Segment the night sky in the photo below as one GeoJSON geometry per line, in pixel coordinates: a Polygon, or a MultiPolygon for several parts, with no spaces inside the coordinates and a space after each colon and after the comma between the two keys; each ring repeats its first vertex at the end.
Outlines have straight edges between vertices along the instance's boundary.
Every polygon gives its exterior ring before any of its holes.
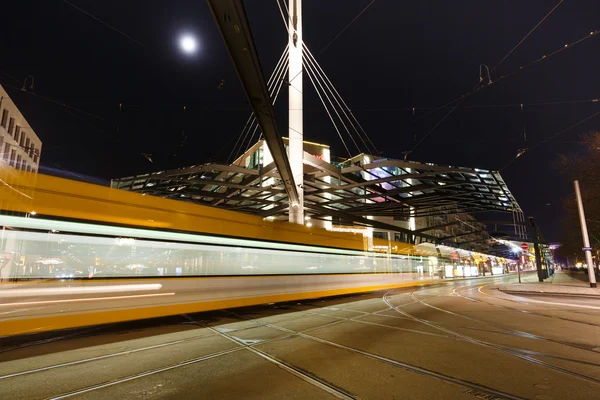
{"type": "MultiPolygon", "coordinates": [[[[21,0],[4,5],[0,34],[0,80],[43,142],[42,163],[48,173],[82,177],[95,182],[156,170],[212,161],[225,162],[232,146],[229,142],[240,133],[250,110],[228,54],[205,1],[197,0],[146,1],[76,0],[69,1],[134,39],[129,39],[60,0],[21,0]],[[176,43],[182,32],[197,35],[201,50],[194,56],[184,55],[176,43]],[[35,78],[34,94],[19,91],[28,74],[35,78]],[[151,154],[152,163],[142,153],[151,154]]],[[[558,0],[497,1],[465,0],[376,1],[324,51],[325,46],[371,1],[367,0],[304,0],[304,40],[381,152],[389,158],[400,158],[450,110],[444,109],[424,117],[428,108],[436,108],[471,90],[479,81],[479,64],[495,65],[557,4],[558,0]]],[[[600,34],[469,96],[410,156],[410,160],[501,170],[521,149],[530,147],[600,110],[600,102],[575,102],[600,98],[600,34]],[[539,105],[552,101],[566,104],[539,105]]],[[[501,173],[527,215],[535,215],[547,240],[560,241],[561,197],[571,195],[571,184],[557,173],[557,154],[583,152],[578,135],[600,128],[600,117],[580,125],[512,163],[501,173]]],[[[566,1],[491,74],[495,79],[579,39],[600,28],[600,3],[596,0],[566,1]]],[[[288,40],[275,0],[246,0],[246,6],[263,67],[269,75],[288,40]]],[[[345,156],[345,151],[315,93],[305,77],[305,139],[330,144],[334,155],[345,156]]],[[[282,132],[286,132],[287,92],[283,92],[276,108],[282,132]]]]}

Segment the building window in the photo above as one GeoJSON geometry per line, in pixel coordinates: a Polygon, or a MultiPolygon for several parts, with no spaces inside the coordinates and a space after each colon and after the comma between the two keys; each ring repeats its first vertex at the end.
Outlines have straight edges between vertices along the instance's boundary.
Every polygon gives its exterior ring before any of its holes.
{"type": "MultiPolygon", "coordinates": [[[[0,137],[0,152],[2,149],[4,141],[4,138],[1,134],[0,137]]],[[[4,158],[2,154],[0,154],[0,159],[4,158]]]]}
{"type": "Polygon", "coordinates": [[[20,155],[18,155],[16,161],[16,169],[19,170],[21,169],[22,156],[20,155]]]}
{"type": "Polygon", "coordinates": [[[38,164],[36,163],[38,163],[39,152],[37,151],[35,152],[34,153],[34,159],[33,157],[34,163],[38,164]]]}
{"type": "Polygon", "coordinates": [[[4,159],[6,159],[8,161],[10,146],[11,145],[7,142],[5,143],[4,152],[4,159]]]}
{"type": "Polygon", "coordinates": [[[24,148],[26,153],[29,153],[30,139],[28,138],[27,137],[24,148]]]}
{"type": "Polygon", "coordinates": [[[33,158],[33,155],[35,151],[35,146],[32,142],[30,149],[29,147],[29,157],[32,158],[33,158]]]}
{"type": "Polygon", "coordinates": [[[15,123],[15,119],[11,117],[9,120],[8,129],[8,134],[12,136],[13,135],[13,131],[15,123]]]}
{"type": "Polygon", "coordinates": [[[18,143],[20,138],[20,134],[21,128],[19,125],[16,125],[15,128],[14,136],[14,140],[18,143]]]}
{"type": "Polygon", "coordinates": [[[15,167],[16,149],[12,149],[11,152],[10,161],[10,165],[13,167],[15,167]]]}
{"type": "Polygon", "coordinates": [[[0,125],[6,129],[7,125],[8,115],[8,110],[4,109],[2,113],[2,117],[0,123],[0,125]]]}
{"type": "Polygon", "coordinates": [[[20,139],[19,144],[21,147],[24,147],[25,141],[26,136],[25,131],[21,131],[21,135],[20,139]]]}

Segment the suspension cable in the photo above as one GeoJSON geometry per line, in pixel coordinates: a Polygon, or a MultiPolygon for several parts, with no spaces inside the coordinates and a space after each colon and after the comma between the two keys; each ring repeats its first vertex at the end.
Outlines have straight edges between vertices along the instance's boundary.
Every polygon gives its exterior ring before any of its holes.
{"type": "Polygon", "coordinates": [[[331,106],[331,108],[348,134],[354,145],[359,152],[361,152],[361,150],[350,131],[344,122],[333,102],[325,89],[320,81],[318,76],[316,72],[313,68],[309,60],[303,60],[305,65],[306,69],[311,71],[324,96],[327,100],[331,106]]]}
{"type": "Polygon", "coordinates": [[[332,122],[337,133],[341,141],[347,152],[349,157],[351,157],[351,153],[339,130],[335,121],[323,99],[319,90],[318,90],[312,75],[312,70],[309,69],[311,68],[307,68],[307,74],[316,91],[318,96],[322,103],[329,117],[332,122]]]}
{"type": "Polygon", "coordinates": [[[318,70],[324,78],[324,82],[330,87],[330,92],[332,89],[336,96],[337,96],[336,101],[355,130],[356,130],[357,134],[365,146],[368,152],[372,151],[364,140],[360,132],[361,132],[373,148],[374,152],[380,155],[376,147],[371,140],[369,136],[366,132],[362,127],[348,106],[318,62],[308,47],[304,43],[305,50],[307,54],[316,66],[318,70]]]}
{"type": "MultiPolygon", "coordinates": [[[[356,131],[355,127],[352,124],[337,98],[322,76],[321,76],[314,63],[314,60],[309,57],[306,61],[307,67],[312,69],[314,76],[335,113],[343,127],[344,128],[359,152],[363,152],[362,151],[355,140],[346,123],[338,111],[338,107],[340,109],[348,121],[350,126],[356,131]],[[337,105],[337,108],[333,101],[334,99],[337,105]]],[[[363,142],[366,145],[359,134],[359,137],[363,142]]]]}

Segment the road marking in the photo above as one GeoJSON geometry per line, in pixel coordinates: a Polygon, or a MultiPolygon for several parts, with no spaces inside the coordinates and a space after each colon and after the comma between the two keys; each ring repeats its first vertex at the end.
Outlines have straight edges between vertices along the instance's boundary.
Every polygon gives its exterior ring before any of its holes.
{"type": "MultiPolygon", "coordinates": [[[[598,306],[580,305],[564,303],[556,302],[550,302],[538,300],[531,299],[527,299],[527,301],[531,302],[547,304],[555,305],[559,305],[569,307],[583,308],[590,309],[595,309],[600,310],[600,307],[598,306]]],[[[528,303],[523,303],[526,304],[528,303]]]]}

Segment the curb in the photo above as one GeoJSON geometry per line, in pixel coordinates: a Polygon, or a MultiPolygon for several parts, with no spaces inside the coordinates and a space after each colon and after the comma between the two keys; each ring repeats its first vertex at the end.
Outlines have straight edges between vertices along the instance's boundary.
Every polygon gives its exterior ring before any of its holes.
{"type": "Polygon", "coordinates": [[[567,293],[549,292],[525,291],[504,290],[498,289],[500,291],[504,293],[515,295],[521,294],[530,295],[548,295],[553,296],[574,297],[585,298],[596,299],[600,299],[600,292],[598,295],[580,294],[567,293]]]}

